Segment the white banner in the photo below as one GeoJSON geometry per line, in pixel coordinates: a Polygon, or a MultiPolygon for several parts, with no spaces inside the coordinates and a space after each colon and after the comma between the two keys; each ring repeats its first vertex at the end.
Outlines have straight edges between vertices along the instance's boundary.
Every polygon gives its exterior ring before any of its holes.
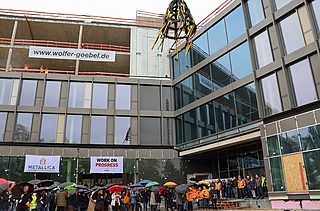
{"type": "Polygon", "coordinates": [[[26,155],[25,166],[24,172],[29,172],[48,173],[59,173],[60,160],[60,156],[50,156],[30,155],[26,155]]]}
{"type": "Polygon", "coordinates": [[[63,48],[47,47],[30,46],[29,53],[29,57],[39,58],[58,59],[80,60],[94,61],[107,62],[115,62],[115,52],[113,51],[91,50],[83,49],[63,48]]]}
{"type": "Polygon", "coordinates": [[[123,157],[91,157],[91,160],[90,173],[123,173],[123,157]]]}

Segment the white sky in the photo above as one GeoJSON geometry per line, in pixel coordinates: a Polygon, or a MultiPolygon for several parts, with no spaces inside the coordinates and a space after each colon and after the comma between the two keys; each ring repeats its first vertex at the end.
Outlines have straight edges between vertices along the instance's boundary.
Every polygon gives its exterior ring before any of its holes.
{"type": "MultiPolygon", "coordinates": [[[[125,18],[135,19],[136,10],[139,10],[157,13],[164,14],[171,0],[157,0],[159,1],[151,0],[54,0],[50,1],[44,0],[7,0],[1,2],[0,8],[7,9],[29,10],[33,11],[46,12],[63,13],[85,15],[95,15],[108,17],[125,18]]],[[[185,0],[194,18],[196,23],[200,22],[204,18],[225,1],[226,0],[185,0]]]]}

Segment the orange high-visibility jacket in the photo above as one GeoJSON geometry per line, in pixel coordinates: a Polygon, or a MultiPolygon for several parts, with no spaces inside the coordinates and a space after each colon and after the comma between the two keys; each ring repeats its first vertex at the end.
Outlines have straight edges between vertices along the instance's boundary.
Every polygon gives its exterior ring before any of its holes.
{"type": "Polygon", "coordinates": [[[203,200],[203,196],[202,191],[197,191],[197,197],[199,200],[203,200]]]}
{"type": "Polygon", "coordinates": [[[193,189],[192,187],[191,193],[192,191],[192,198],[195,199],[197,198],[197,192],[194,187],[193,189]]]}
{"type": "Polygon", "coordinates": [[[220,183],[216,183],[215,186],[215,190],[220,190],[221,188],[221,183],[219,182],[220,183]]]}
{"type": "Polygon", "coordinates": [[[246,184],[247,183],[243,180],[238,180],[238,188],[244,188],[246,184]]]}
{"type": "Polygon", "coordinates": [[[186,197],[188,201],[193,201],[192,194],[191,190],[190,190],[186,193],[186,197]]]}
{"type": "Polygon", "coordinates": [[[208,190],[207,189],[203,189],[205,190],[202,190],[203,197],[207,199],[209,199],[209,197],[210,195],[208,190]]]}

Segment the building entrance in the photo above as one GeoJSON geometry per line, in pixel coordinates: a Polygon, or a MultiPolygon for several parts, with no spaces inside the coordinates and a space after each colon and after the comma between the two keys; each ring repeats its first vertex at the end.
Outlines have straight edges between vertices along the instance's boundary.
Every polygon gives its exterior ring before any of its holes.
{"type": "Polygon", "coordinates": [[[87,186],[103,183],[107,184],[110,183],[121,184],[126,184],[132,182],[133,182],[133,176],[134,175],[125,173],[123,174],[103,174],[93,173],[89,174],[79,173],[79,176],[78,181],[83,183],[83,184],[87,183],[89,185],[87,186]]]}

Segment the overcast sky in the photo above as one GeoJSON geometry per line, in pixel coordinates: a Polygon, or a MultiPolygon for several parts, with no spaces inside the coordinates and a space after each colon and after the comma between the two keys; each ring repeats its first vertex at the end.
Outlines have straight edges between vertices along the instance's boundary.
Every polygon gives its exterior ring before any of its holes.
{"type": "MultiPolygon", "coordinates": [[[[7,9],[12,9],[27,10],[43,12],[66,13],[84,15],[95,15],[109,17],[126,18],[135,19],[136,11],[137,10],[152,12],[160,14],[164,14],[171,0],[97,0],[54,0],[50,1],[38,0],[8,0],[6,1],[2,1],[0,8],[7,9]]],[[[226,0],[186,0],[186,2],[197,24],[208,15],[216,8],[226,0]]]]}

